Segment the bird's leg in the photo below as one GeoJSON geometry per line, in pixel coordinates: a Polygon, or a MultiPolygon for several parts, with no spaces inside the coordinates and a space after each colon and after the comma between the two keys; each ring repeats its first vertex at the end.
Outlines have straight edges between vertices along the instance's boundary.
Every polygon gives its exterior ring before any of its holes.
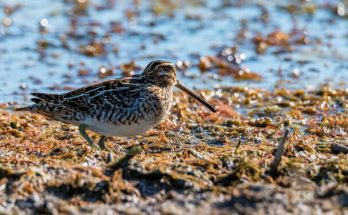
{"type": "Polygon", "coordinates": [[[87,125],[83,124],[80,124],[79,127],[79,131],[83,138],[85,138],[85,139],[89,144],[92,148],[96,148],[96,146],[92,140],[88,135],[86,132],[87,125]]]}
{"type": "Polygon", "coordinates": [[[105,142],[107,138],[106,136],[102,135],[99,140],[98,143],[98,145],[100,149],[108,151],[114,154],[116,154],[114,150],[112,150],[108,147],[105,145],[105,142]]]}
{"type": "Polygon", "coordinates": [[[99,148],[103,150],[106,149],[105,143],[106,137],[107,136],[102,135],[99,140],[98,142],[98,146],[101,147],[99,148]]]}

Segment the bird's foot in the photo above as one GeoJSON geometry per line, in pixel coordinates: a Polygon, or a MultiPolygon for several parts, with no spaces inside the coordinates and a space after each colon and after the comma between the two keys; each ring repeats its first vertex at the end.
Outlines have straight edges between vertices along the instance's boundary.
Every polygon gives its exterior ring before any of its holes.
{"type": "Polygon", "coordinates": [[[113,154],[116,154],[116,152],[105,145],[105,142],[107,138],[106,136],[102,135],[99,140],[98,143],[99,148],[102,150],[104,150],[113,154]]]}
{"type": "Polygon", "coordinates": [[[101,150],[103,150],[107,148],[105,145],[106,136],[102,135],[104,136],[101,136],[98,142],[98,145],[101,150]]]}

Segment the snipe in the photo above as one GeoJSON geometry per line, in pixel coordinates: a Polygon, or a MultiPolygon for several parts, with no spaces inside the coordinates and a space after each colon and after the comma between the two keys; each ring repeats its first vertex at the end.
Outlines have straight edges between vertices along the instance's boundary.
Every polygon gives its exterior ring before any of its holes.
{"type": "Polygon", "coordinates": [[[172,63],[158,60],[148,64],[142,74],[126,78],[110,80],[84,87],[67,93],[61,94],[31,93],[36,98],[31,98],[35,104],[28,107],[20,108],[17,110],[32,111],[45,115],[56,120],[71,124],[78,125],[81,134],[92,147],[96,146],[86,132],[87,129],[102,135],[98,144],[101,149],[105,148],[104,142],[107,136],[124,136],[126,137],[139,135],[152,128],[164,119],[170,110],[172,105],[174,85],[200,102],[213,112],[217,112],[206,100],[190,89],[177,79],[175,66],[172,63]]]}

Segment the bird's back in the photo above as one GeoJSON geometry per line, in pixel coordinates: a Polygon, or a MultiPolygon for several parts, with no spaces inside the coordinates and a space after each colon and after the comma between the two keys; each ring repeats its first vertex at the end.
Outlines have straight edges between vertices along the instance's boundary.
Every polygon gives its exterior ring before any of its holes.
{"type": "Polygon", "coordinates": [[[156,86],[137,76],[131,78],[110,80],[78,89],[64,94],[55,94],[33,93],[34,98],[31,100],[36,103],[20,110],[27,110],[39,113],[60,121],[73,124],[85,124],[97,132],[101,133],[104,131],[97,131],[103,127],[107,130],[116,129],[117,126],[126,129],[130,126],[140,126],[139,129],[149,124],[152,127],[164,118],[171,105],[172,99],[172,89],[163,89],[156,86]],[[95,129],[92,128],[94,125],[95,129]]]}

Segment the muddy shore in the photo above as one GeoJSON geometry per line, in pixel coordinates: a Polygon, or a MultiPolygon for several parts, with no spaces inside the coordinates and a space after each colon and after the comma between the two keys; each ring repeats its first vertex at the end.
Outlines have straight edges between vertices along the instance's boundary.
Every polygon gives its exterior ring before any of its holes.
{"type": "MultiPolygon", "coordinates": [[[[39,115],[1,110],[0,115],[0,189],[0,211],[7,213],[64,213],[68,214],[117,212],[127,214],[141,213],[154,214],[181,214],[185,213],[218,214],[322,214],[329,213],[342,214],[347,212],[348,202],[348,173],[347,144],[348,120],[347,116],[348,94],[347,90],[335,90],[324,86],[320,90],[309,92],[284,90],[271,91],[243,88],[226,88],[215,91],[201,91],[216,107],[219,113],[211,114],[192,100],[181,94],[176,96],[173,113],[168,120],[139,138],[110,138],[107,143],[113,152],[91,150],[79,134],[76,127],[49,120],[39,115]],[[274,170],[271,166],[275,158],[275,152],[282,141],[285,129],[289,130],[280,164],[274,170]],[[127,149],[142,144],[142,149],[127,154],[127,149]]],[[[97,134],[89,133],[96,139],[97,134]]]]}

